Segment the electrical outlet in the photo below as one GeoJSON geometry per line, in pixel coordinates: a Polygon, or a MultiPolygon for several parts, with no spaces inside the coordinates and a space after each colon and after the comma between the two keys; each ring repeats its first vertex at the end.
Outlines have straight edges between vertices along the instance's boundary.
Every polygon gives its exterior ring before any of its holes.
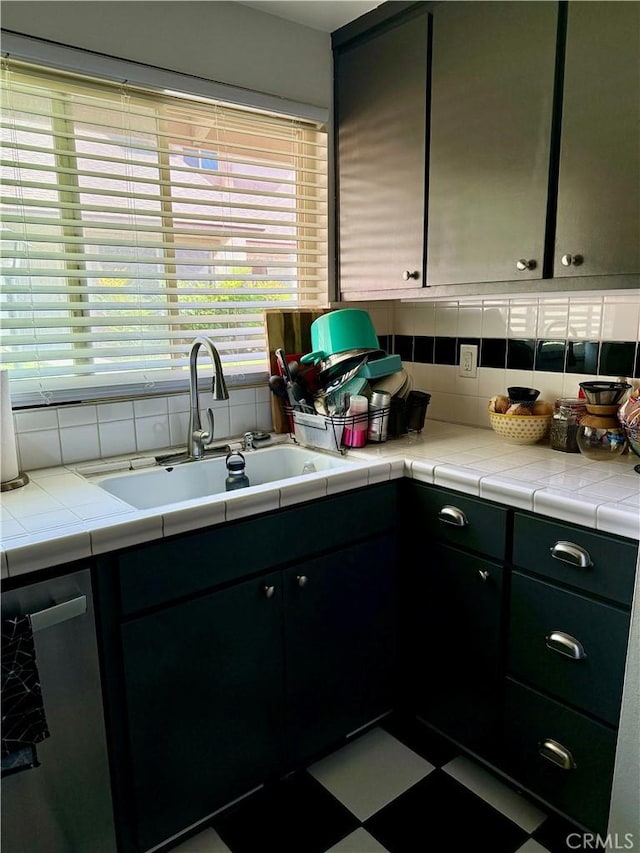
{"type": "Polygon", "coordinates": [[[459,376],[469,378],[475,378],[477,375],[477,365],[478,349],[477,345],[462,344],[460,347],[460,353],[459,376]]]}

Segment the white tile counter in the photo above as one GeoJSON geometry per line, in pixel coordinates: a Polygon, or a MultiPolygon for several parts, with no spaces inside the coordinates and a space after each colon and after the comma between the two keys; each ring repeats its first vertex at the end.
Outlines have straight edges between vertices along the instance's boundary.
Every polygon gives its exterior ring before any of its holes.
{"type": "Polygon", "coordinates": [[[74,466],[29,471],[30,483],[21,489],[2,493],[0,536],[2,577],[14,576],[140,543],[283,507],[371,484],[406,476],[557,519],[640,540],[640,475],[633,470],[640,459],[630,453],[611,462],[594,462],[578,453],[569,454],[551,450],[547,445],[520,446],[506,443],[491,431],[430,420],[421,435],[412,435],[348,452],[347,458],[358,463],[352,470],[309,474],[283,482],[253,487],[247,491],[182,502],[150,510],[137,510],[102,490],[97,484],[77,473],[74,466]]]}

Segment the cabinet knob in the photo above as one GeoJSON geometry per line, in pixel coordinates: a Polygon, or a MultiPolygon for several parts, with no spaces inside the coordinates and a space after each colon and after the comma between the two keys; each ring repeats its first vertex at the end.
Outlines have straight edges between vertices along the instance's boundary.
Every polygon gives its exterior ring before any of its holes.
{"type": "Polygon", "coordinates": [[[438,519],[444,523],[452,526],[463,527],[468,526],[468,521],[463,511],[456,507],[447,505],[441,508],[438,514],[438,519]]]}
{"type": "Polygon", "coordinates": [[[561,259],[561,263],[566,267],[572,266],[580,266],[583,262],[584,259],[582,255],[578,254],[574,255],[568,254],[564,254],[561,259]]]}
{"type": "Polygon", "coordinates": [[[551,739],[546,739],[538,744],[538,749],[539,755],[564,770],[571,770],[576,768],[576,764],[570,751],[559,743],[551,739]]]}
{"type": "Polygon", "coordinates": [[[296,578],[296,582],[299,587],[304,587],[307,585],[308,581],[308,577],[304,575],[297,575],[296,578]]]}
{"type": "Polygon", "coordinates": [[[411,279],[415,280],[419,280],[420,274],[417,270],[412,271],[408,270],[404,270],[402,274],[403,281],[407,281],[411,279]]]}
{"type": "Polygon", "coordinates": [[[587,657],[583,646],[578,640],[562,631],[554,631],[546,636],[545,641],[547,648],[557,653],[574,660],[581,660],[587,657]]]}
{"type": "Polygon", "coordinates": [[[534,259],[520,259],[516,262],[516,266],[519,271],[532,270],[536,268],[537,264],[534,259]]]}
{"type": "Polygon", "coordinates": [[[263,586],[263,592],[264,596],[268,599],[270,599],[274,596],[275,592],[275,586],[273,585],[267,585],[263,586]]]}
{"type": "Polygon", "coordinates": [[[579,568],[590,568],[593,564],[590,555],[584,548],[568,541],[557,541],[550,550],[552,558],[579,568]]]}
{"type": "Polygon", "coordinates": [[[490,575],[490,573],[486,570],[479,569],[478,574],[479,578],[484,582],[485,582],[489,579],[490,575]]]}

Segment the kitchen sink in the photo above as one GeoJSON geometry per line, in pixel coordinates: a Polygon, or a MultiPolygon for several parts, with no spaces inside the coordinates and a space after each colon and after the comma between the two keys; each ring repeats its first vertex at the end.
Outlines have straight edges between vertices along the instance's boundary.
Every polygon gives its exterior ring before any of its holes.
{"type": "MultiPolygon", "coordinates": [[[[148,509],[193,499],[219,496],[227,494],[225,487],[227,472],[225,456],[172,466],[168,465],[147,470],[92,479],[93,483],[114,496],[139,509],[148,509]]],[[[363,463],[349,461],[344,458],[292,445],[281,445],[244,452],[245,472],[249,479],[250,486],[239,491],[245,492],[256,486],[285,482],[293,478],[314,476],[319,473],[348,469],[363,463]]]]}

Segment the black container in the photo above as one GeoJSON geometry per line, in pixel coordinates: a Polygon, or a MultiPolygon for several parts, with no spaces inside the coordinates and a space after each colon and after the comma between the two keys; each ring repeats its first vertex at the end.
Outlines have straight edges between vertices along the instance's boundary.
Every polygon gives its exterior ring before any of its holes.
{"type": "Polygon", "coordinates": [[[419,433],[423,429],[426,417],[426,413],[431,397],[429,393],[417,390],[413,390],[408,393],[406,404],[406,421],[408,431],[414,431],[419,433]]]}
{"type": "Polygon", "coordinates": [[[403,398],[397,397],[392,397],[390,403],[388,425],[388,436],[393,437],[401,436],[407,434],[408,430],[406,412],[406,402],[403,398]]]}
{"type": "Polygon", "coordinates": [[[426,417],[426,411],[431,397],[429,393],[417,390],[409,392],[406,399],[398,397],[392,397],[390,403],[387,433],[389,437],[396,437],[405,435],[409,432],[419,432],[423,429],[426,417]]]}

